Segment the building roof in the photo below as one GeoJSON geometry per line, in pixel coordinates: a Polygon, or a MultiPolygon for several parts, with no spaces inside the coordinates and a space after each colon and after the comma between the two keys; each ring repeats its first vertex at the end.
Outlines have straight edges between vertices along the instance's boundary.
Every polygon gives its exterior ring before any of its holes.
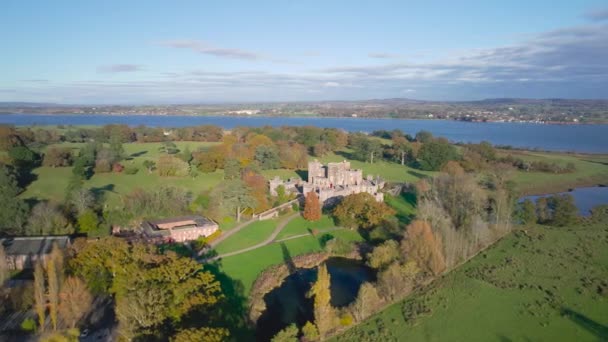
{"type": "Polygon", "coordinates": [[[214,221],[204,217],[196,215],[186,215],[188,216],[183,216],[164,219],[152,220],[146,221],[142,223],[143,230],[146,235],[152,237],[167,237],[171,235],[170,230],[178,231],[182,229],[202,228],[211,225],[217,225],[214,221]]]}
{"type": "Polygon", "coordinates": [[[69,236],[43,236],[41,237],[22,237],[6,238],[0,239],[0,242],[4,248],[6,255],[28,255],[32,254],[37,255],[47,254],[51,252],[54,243],[57,243],[58,247],[65,248],[69,243],[69,236]]]}
{"type": "Polygon", "coordinates": [[[148,221],[148,223],[160,229],[172,229],[177,228],[183,226],[192,226],[190,225],[202,226],[216,224],[211,220],[202,216],[194,215],[188,215],[184,216],[176,217],[164,219],[152,220],[148,221]]]}

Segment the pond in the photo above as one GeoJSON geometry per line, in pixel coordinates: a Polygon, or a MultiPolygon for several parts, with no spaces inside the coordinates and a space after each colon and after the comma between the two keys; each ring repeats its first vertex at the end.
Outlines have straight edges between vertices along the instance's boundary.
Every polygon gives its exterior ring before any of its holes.
{"type": "MultiPolygon", "coordinates": [[[[569,194],[573,196],[576,205],[581,215],[586,216],[590,215],[590,210],[594,207],[599,205],[608,204],[608,187],[602,187],[599,186],[595,187],[589,187],[575,188],[568,192],[560,193],[558,194],[569,194]]],[[[529,199],[535,202],[538,198],[551,196],[555,194],[547,194],[541,195],[527,196],[520,199],[520,202],[526,199],[529,199]]]]}
{"type": "MultiPolygon", "coordinates": [[[[256,337],[257,341],[268,341],[278,332],[290,324],[295,323],[301,327],[308,321],[313,321],[313,300],[305,297],[317,276],[317,268],[310,269],[300,269],[286,278],[280,286],[269,293],[264,298],[267,308],[257,322],[256,337]]],[[[331,304],[335,307],[343,307],[353,302],[362,283],[375,280],[375,272],[361,261],[343,258],[330,258],[325,263],[331,278],[331,304]]]]}

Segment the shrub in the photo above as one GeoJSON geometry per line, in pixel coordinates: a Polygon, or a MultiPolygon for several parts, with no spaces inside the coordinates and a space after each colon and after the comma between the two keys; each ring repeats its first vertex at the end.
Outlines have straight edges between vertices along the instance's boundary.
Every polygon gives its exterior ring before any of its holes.
{"type": "Polygon", "coordinates": [[[21,326],[20,326],[23,331],[30,332],[35,332],[36,328],[36,323],[34,319],[32,318],[26,318],[21,324],[21,326]]]}
{"type": "Polygon", "coordinates": [[[134,166],[129,166],[124,168],[124,173],[129,175],[133,175],[137,173],[139,170],[140,169],[134,166]]]}

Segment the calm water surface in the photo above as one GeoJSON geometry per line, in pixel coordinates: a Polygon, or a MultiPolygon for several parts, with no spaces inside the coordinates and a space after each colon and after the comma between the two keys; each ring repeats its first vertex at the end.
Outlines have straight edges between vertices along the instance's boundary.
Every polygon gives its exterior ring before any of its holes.
{"type": "MultiPolygon", "coordinates": [[[[569,194],[573,196],[576,205],[581,215],[586,216],[590,215],[590,210],[594,207],[599,205],[608,204],[608,187],[586,187],[582,188],[576,188],[569,192],[559,193],[562,194],[569,194]]],[[[520,201],[527,199],[534,201],[541,197],[547,197],[552,195],[550,194],[546,195],[530,196],[523,197],[520,201]]]]}
{"type": "MultiPolygon", "coordinates": [[[[264,297],[267,309],[257,322],[256,337],[257,341],[268,341],[278,332],[290,324],[295,322],[299,326],[303,326],[306,322],[314,320],[313,309],[313,301],[306,296],[317,276],[317,269],[301,269],[287,277],[280,286],[269,293],[264,297]]],[[[374,280],[375,276],[374,271],[359,261],[342,258],[329,258],[326,263],[331,279],[331,305],[337,307],[341,307],[349,304],[355,300],[360,286],[363,282],[374,280]]]]}
{"type": "Polygon", "coordinates": [[[240,126],[304,126],[308,125],[331,128],[339,128],[349,131],[370,132],[374,130],[388,130],[399,129],[412,135],[421,130],[426,130],[455,142],[473,142],[488,141],[497,145],[508,145],[525,148],[536,148],[555,151],[569,151],[593,153],[608,153],[608,125],[547,125],[523,123],[471,123],[456,121],[434,120],[367,119],[359,118],[296,118],[274,117],[178,116],[155,116],[133,115],[116,116],[102,115],[50,115],[28,114],[0,114],[0,123],[19,125],[86,125],[125,124],[132,126],[144,125],[149,126],[176,127],[210,124],[228,129],[240,126]]]}

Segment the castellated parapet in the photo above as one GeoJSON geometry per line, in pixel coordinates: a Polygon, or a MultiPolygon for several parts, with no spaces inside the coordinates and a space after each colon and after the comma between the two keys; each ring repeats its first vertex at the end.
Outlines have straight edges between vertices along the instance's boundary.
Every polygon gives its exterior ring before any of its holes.
{"type": "Polygon", "coordinates": [[[371,194],[378,202],[384,202],[384,196],[380,191],[386,183],[378,177],[375,178],[369,175],[364,180],[362,170],[358,169],[352,169],[349,161],[329,163],[325,166],[317,160],[308,163],[308,182],[296,180],[283,181],[277,177],[269,181],[270,193],[276,197],[276,190],[279,186],[283,185],[288,192],[298,192],[305,195],[311,192],[316,192],[319,197],[320,201],[323,205],[328,205],[333,203],[348,195],[364,192],[371,194]]]}

